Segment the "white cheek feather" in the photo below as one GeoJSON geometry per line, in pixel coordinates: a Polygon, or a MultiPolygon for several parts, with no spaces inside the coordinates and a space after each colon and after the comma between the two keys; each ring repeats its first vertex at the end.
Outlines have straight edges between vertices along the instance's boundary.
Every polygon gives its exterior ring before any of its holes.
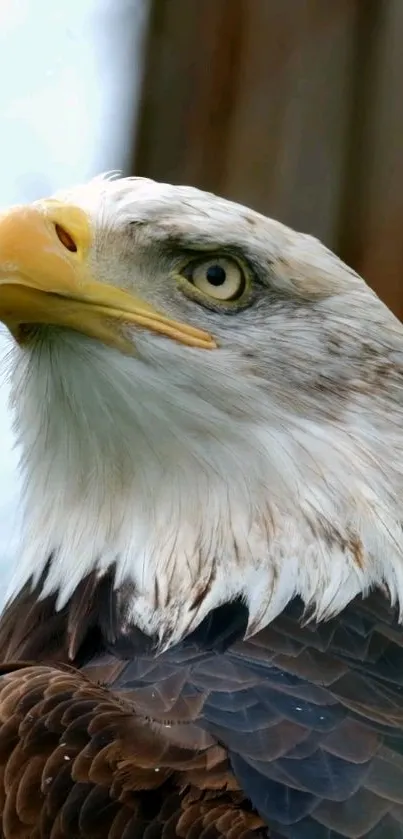
{"type": "MultiPolygon", "coordinates": [[[[373,419],[352,402],[339,420],[326,422],[285,413],[252,381],[245,396],[254,407],[247,418],[201,398],[196,389],[181,389],[183,348],[170,344],[169,367],[163,367],[163,343],[144,336],[139,343],[145,361],[159,360],[160,365],[128,358],[67,332],[28,357],[19,353],[13,375],[18,434],[22,443],[26,517],[23,553],[9,594],[12,598],[31,576],[38,580],[51,553],[53,557],[43,593],[59,591],[58,606],[62,607],[86,573],[97,567],[100,574],[116,562],[116,585],[130,580],[134,587],[128,620],[150,634],[157,633],[162,647],[174,643],[198,625],[210,609],[242,593],[250,612],[248,632],[253,634],[280,613],[293,596],[300,595],[312,616],[322,620],[338,613],[352,598],[376,585],[385,586],[402,611],[403,572],[401,506],[403,494],[402,409],[390,406],[378,412],[374,402],[373,419]]],[[[226,388],[236,402],[240,372],[232,354],[228,365],[222,355],[222,381],[217,381],[217,367],[211,368],[211,393],[226,388]]]]}

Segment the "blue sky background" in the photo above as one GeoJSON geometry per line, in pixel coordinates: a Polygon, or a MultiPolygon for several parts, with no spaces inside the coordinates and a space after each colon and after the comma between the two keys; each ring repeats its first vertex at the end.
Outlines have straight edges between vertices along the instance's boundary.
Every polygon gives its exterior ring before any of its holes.
{"type": "MultiPolygon", "coordinates": [[[[141,77],[142,51],[147,14],[147,0],[7,0],[0,0],[0,193],[0,207],[35,199],[103,171],[118,169],[126,170],[135,120],[138,85],[141,77]]],[[[8,338],[5,330],[0,328],[0,604],[18,554],[20,485],[17,466],[18,460],[8,405],[7,356],[8,338]]]]}

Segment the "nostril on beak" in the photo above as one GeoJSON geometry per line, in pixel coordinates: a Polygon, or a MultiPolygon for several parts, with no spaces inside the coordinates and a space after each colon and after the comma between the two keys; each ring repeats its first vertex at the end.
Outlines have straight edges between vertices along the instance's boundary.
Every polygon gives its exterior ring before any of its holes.
{"type": "Polygon", "coordinates": [[[71,252],[77,252],[78,248],[76,242],[68,231],[58,223],[55,223],[55,231],[57,235],[59,240],[65,248],[71,252]]]}

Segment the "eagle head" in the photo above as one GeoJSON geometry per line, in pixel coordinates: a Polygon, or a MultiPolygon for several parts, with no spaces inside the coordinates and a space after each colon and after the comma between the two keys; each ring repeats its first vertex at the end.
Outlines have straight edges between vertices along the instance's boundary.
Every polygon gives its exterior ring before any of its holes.
{"type": "Polygon", "coordinates": [[[11,368],[12,402],[24,481],[24,526],[21,558],[16,567],[10,597],[29,581],[37,583],[46,568],[42,595],[55,591],[60,608],[90,571],[102,577],[114,567],[116,592],[124,592],[124,627],[136,627],[166,647],[189,635],[213,609],[240,598],[248,611],[247,635],[270,622],[295,595],[301,597],[309,614],[320,620],[338,613],[355,595],[383,586],[397,603],[403,589],[401,502],[403,495],[403,328],[363,280],[314,238],[296,232],[249,209],[191,187],[166,185],[140,178],[100,178],[31,205],[12,208],[0,218],[0,317],[12,336],[11,368]]]}

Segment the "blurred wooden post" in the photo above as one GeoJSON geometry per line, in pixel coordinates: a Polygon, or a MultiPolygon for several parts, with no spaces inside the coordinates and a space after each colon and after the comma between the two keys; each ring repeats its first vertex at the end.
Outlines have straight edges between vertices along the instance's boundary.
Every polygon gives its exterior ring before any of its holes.
{"type": "Polygon", "coordinates": [[[370,0],[367,10],[368,17],[362,31],[357,64],[357,84],[356,107],[351,119],[351,153],[343,216],[343,226],[340,245],[344,257],[358,270],[399,317],[403,320],[403,48],[403,0],[370,0]]]}
{"type": "Polygon", "coordinates": [[[190,183],[209,189],[220,189],[232,112],[237,89],[237,75],[242,48],[244,7],[243,0],[153,0],[152,4],[145,72],[140,107],[139,125],[136,143],[135,172],[162,180],[190,183]]]}
{"type": "Polygon", "coordinates": [[[403,317],[403,237],[399,234],[403,219],[403,96],[400,89],[403,76],[403,0],[192,0],[153,0],[133,169],[135,173],[176,183],[190,183],[244,202],[297,228],[316,234],[357,268],[397,312],[403,317]]]}

